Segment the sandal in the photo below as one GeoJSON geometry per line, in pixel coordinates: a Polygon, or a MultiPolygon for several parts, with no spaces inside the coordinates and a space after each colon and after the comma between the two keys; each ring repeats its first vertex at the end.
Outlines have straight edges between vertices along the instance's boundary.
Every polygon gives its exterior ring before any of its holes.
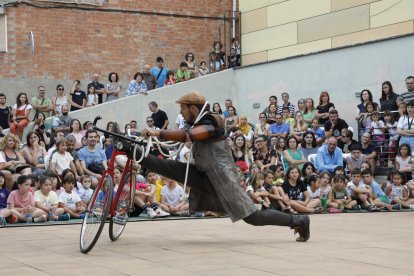
{"type": "Polygon", "coordinates": [[[299,213],[292,208],[289,208],[290,212],[290,214],[297,214],[299,213]]]}
{"type": "Polygon", "coordinates": [[[320,206],[319,206],[315,208],[314,211],[315,214],[319,214],[323,212],[323,208],[320,206]]]}
{"type": "Polygon", "coordinates": [[[369,205],[367,208],[368,211],[371,212],[376,212],[381,210],[377,210],[379,209],[374,205],[369,205]]]}
{"type": "Polygon", "coordinates": [[[329,213],[342,213],[345,211],[336,208],[330,207],[328,210],[329,213]]]}
{"type": "Polygon", "coordinates": [[[282,212],[286,214],[290,214],[291,212],[292,211],[288,208],[284,208],[283,210],[282,208],[282,212]]]}

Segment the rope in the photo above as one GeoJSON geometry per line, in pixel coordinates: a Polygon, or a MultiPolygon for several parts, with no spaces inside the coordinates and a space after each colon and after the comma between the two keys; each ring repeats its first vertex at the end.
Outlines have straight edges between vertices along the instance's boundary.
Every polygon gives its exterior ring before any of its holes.
{"type": "MultiPolygon", "coordinates": [[[[159,141],[158,137],[148,136],[147,141],[142,137],[135,136],[130,134],[130,128],[127,131],[128,136],[136,140],[147,144],[145,148],[141,145],[135,144],[133,151],[133,159],[136,160],[136,151],[139,146],[142,153],[140,159],[135,162],[140,163],[143,159],[143,158],[148,156],[151,148],[151,146],[157,146],[161,154],[167,158],[175,156],[179,153],[184,145],[184,143],[171,141],[159,141]],[[161,146],[171,147],[175,147],[179,145],[178,149],[169,154],[166,154],[162,151],[161,146]]],[[[184,200],[185,193],[187,184],[190,160],[192,159],[192,149],[193,145],[191,145],[190,150],[190,154],[188,159],[186,163],[186,168],[185,179],[183,185],[184,193],[180,200],[184,200]]],[[[204,111],[209,102],[206,102],[200,112],[195,121],[193,125],[190,129],[194,127],[209,111],[204,111]]]]}

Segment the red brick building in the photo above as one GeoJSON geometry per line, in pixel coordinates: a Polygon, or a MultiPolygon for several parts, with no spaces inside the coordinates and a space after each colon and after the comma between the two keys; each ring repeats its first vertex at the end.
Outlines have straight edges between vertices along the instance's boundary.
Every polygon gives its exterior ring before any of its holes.
{"type": "MultiPolygon", "coordinates": [[[[26,3],[11,3],[5,6],[0,18],[4,23],[7,16],[7,52],[2,52],[0,46],[0,77],[3,81],[20,80],[30,80],[59,81],[79,79],[86,80],[94,73],[100,73],[104,80],[110,71],[118,72],[123,82],[129,80],[137,70],[141,71],[145,63],[154,64],[157,56],[164,57],[166,67],[176,69],[188,51],[193,52],[198,63],[202,60],[207,60],[214,40],[226,40],[228,48],[231,36],[229,29],[231,22],[223,19],[224,15],[232,9],[233,0],[109,0],[105,1],[97,0],[72,0],[72,4],[58,3],[61,1],[25,1],[26,3]],[[29,31],[34,33],[35,50],[32,54],[29,45],[29,31]],[[77,2],[90,2],[98,5],[77,4],[77,2]]],[[[0,44],[6,42],[0,38],[0,44]]]]}

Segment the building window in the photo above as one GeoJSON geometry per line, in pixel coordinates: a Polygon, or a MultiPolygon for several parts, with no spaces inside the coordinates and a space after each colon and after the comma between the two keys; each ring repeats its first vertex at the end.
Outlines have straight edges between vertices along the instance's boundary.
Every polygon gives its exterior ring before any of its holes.
{"type": "Polygon", "coordinates": [[[7,18],[5,14],[0,14],[0,52],[7,52],[7,18]]]}

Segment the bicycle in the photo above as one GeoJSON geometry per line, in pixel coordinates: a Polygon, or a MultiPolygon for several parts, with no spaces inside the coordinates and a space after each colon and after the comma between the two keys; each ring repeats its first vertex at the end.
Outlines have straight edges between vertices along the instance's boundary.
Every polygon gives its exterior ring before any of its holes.
{"type": "Polygon", "coordinates": [[[118,189],[114,192],[114,170],[115,158],[119,155],[126,155],[128,150],[132,150],[131,146],[142,143],[119,134],[101,129],[96,126],[97,121],[102,117],[96,117],[93,123],[93,129],[118,139],[118,141],[114,141],[114,148],[107,169],[105,169],[99,182],[89,202],[85,212],[85,216],[83,220],[80,236],[80,249],[82,253],[88,253],[94,246],[99,238],[101,233],[108,218],[109,218],[109,236],[112,241],[116,241],[122,234],[126,226],[130,212],[133,211],[134,205],[135,184],[136,184],[133,168],[133,160],[128,157],[125,167],[123,171],[118,189]],[[126,145],[120,141],[121,139],[130,143],[130,145],[126,145]]]}
{"type": "Polygon", "coordinates": [[[98,240],[108,218],[109,218],[109,236],[112,241],[116,241],[120,237],[124,230],[130,214],[134,209],[134,200],[136,179],[133,170],[134,162],[139,163],[146,156],[148,156],[151,146],[156,144],[162,155],[166,157],[171,157],[178,154],[184,144],[170,141],[164,142],[159,141],[156,137],[148,137],[146,141],[139,137],[132,135],[128,130],[128,138],[113,131],[112,132],[98,128],[95,123],[103,117],[98,116],[94,120],[93,125],[93,129],[113,137],[114,148],[107,169],[105,169],[99,182],[87,206],[82,224],[80,236],[80,248],[81,252],[87,254],[94,246],[98,240]],[[115,158],[119,155],[127,155],[128,157],[125,167],[123,171],[118,189],[115,192],[115,198],[113,198],[114,194],[114,170],[115,158]],[[166,154],[161,150],[161,146],[176,147],[180,145],[177,150],[172,153],[166,154]],[[142,154],[138,160],[135,155],[135,150],[138,145],[141,149],[142,154]],[[133,152],[132,158],[127,154],[133,152]]]}

